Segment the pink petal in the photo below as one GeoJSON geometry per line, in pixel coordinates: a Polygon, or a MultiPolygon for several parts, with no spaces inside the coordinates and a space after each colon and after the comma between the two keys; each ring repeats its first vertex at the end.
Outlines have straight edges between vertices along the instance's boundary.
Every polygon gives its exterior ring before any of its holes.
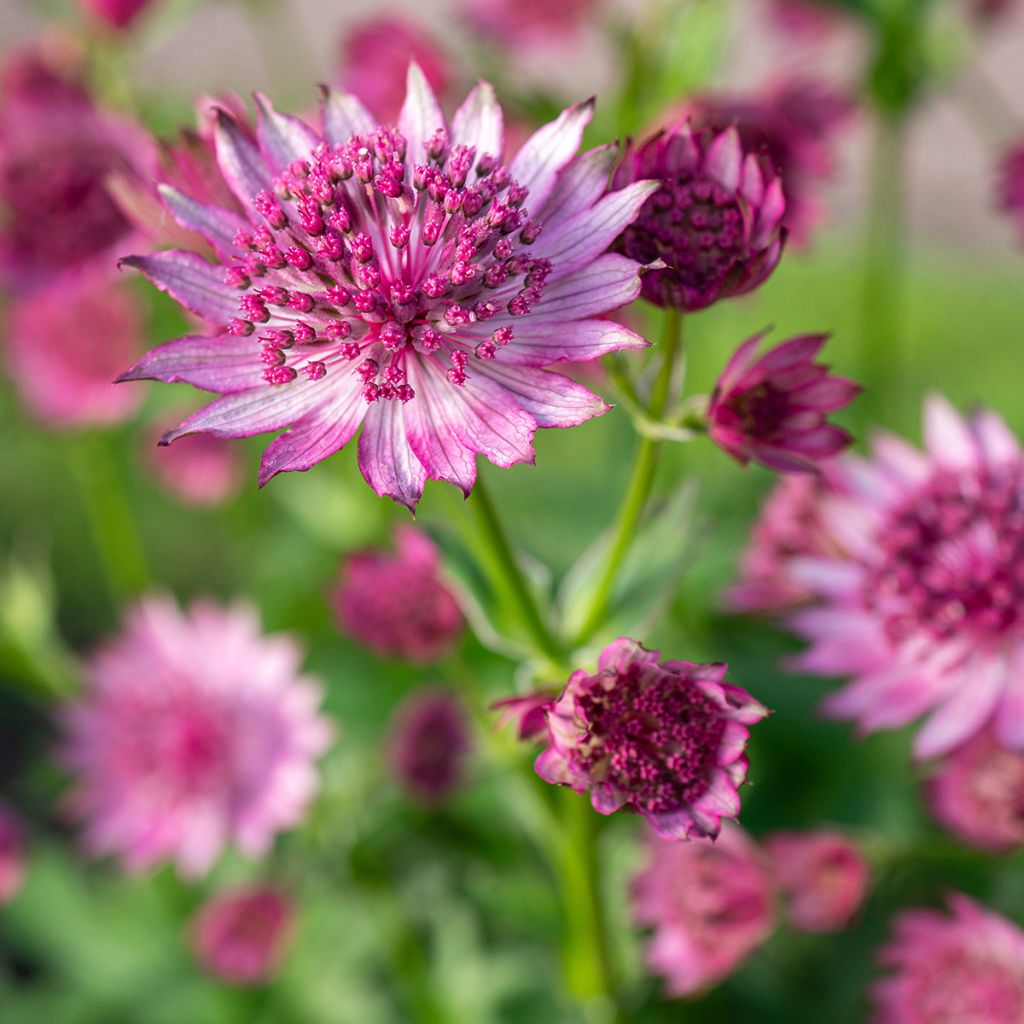
{"type": "Polygon", "coordinates": [[[705,172],[728,192],[735,192],[739,187],[744,153],[736,127],[731,127],[716,137],[709,147],[705,157],[705,172]]]}
{"type": "Polygon", "coordinates": [[[254,95],[258,113],[257,134],[263,158],[273,174],[279,174],[294,161],[307,158],[321,141],[317,134],[307,125],[295,117],[277,112],[267,97],[257,91],[254,95]]]}
{"type": "Polygon", "coordinates": [[[221,258],[227,260],[236,252],[233,240],[237,232],[251,229],[250,223],[233,212],[195,200],[169,185],[161,183],[157,188],[167,208],[181,227],[199,233],[212,244],[221,258]]]}
{"type": "Polygon", "coordinates": [[[984,659],[980,658],[955,671],[958,688],[927,720],[915,738],[914,753],[917,759],[930,758],[947,752],[982,728],[991,716],[1005,688],[1007,672],[1005,660],[1000,655],[984,659]]]}
{"type": "Polygon", "coordinates": [[[587,361],[613,351],[625,349],[641,349],[649,346],[649,342],[621,325],[609,320],[554,321],[536,320],[532,317],[522,317],[515,320],[513,341],[502,349],[497,357],[503,364],[539,367],[562,361],[587,361]]]}
{"type": "Polygon", "coordinates": [[[244,134],[232,118],[222,110],[217,110],[214,134],[217,161],[225,181],[244,209],[248,210],[254,197],[263,189],[273,192],[273,180],[258,149],[244,134]]]}
{"type": "Polygon", "coordinates": [[[118,378],[117,382],[151,379],[170,383],[183,382],[202,389],[226,394],[260,386],[263,382],[262,373],[263,367],[258,359],[252,339],[227,334],[215,336],[189,336],[167,342],[149,351],[127,371],[118,378]]]}
{"type": "Polygon", "coordinates": [[[940,465],[955,469],[972,467],[977,462],[979,454],[975,441],[966,423],[944,397],[932,393],[926,399],[924,417],[924,437],[927,448],[933,459],[940,465]]]}
{"type": "Polygon", "coordinates": [[[378,401],[371,406],[366,415],[358,446],[358,460],[360,471],[373,490],[380,496],[390,497],[414,511],[426,481],[426,470],[413,453],[406,434],[402,409],[398,401],[378,401]]]}
{"type": "Polygon", "coordinates": [[[219,265],[209,263],[192,251],[169,249],[146,256],[129,256],[120,261],[122,265],[138,269],[156,288],[166,292],[192,312],[212,323],[222,326],[239,313],[239,292],[225,284],[223,279],[224,269],[219,265]]]}
{"type": "Polygon", "coordinates": [[[492,322],[496,326],[504,324],[518,325],[533,317],[543,320],[580,319],[601,314],[628,304],[639,295],[641,286],[639,265],[623,256],[616,254],[608,254],[600,257],[588,266],[568,276],[551,281],[544,290],[542,299],[533,312],[523,317],[495,317],[492,322]]]}
{"type": "Polygon", "coordinates": [[[512,177],[529,190],[528,205],[531,210],[540,210],[554,189],[558,173],[566,167],[578,152],[584,129],[592,117],[594,104],[592,99],[568,108],[553,121],[542,127],[527,140],[512,162],[510,169],[512,177]]]}
{"type": "Polygon", "coordinates": [[[452,123],[452,143],[476,147],[477,158],[485,154],[500,158],[504,148],[503,114],[492,86],[488,82],[480,81],[471,91],[454,116],[452,123]]]}
{"type": "Polygon", "coordinates": [[[988,410],[984,410],[973,416],[971,424],[987,462],[991,465],[1018,461],[1021,456],[1021,449],[1016,437],[1009,429],[1001,416],[988,410]]]}
{"type": "Polygon", "coordinates": [[[415,62],[411,62],[408,69],[406,98],[398,119],[398,128],[407,140],[408,159],[413,162],[423,162],[425,158],[424,145],[439,129],[446,129],[445,121],[436,97],[430,85],[419,66],[415,62]]]}
{"type": "Polygon", "coordinates": [[[358,98],[351,94],[335,90],[325,86],[321,90],[320,106],[324,136],[334,145],[342,144],[348,141],[351,136],[369,134],[376,127],[376,121],[358,98]]]}
{"type": "Polygon", "coordinates": [[[511,367],[501,366],[497,359],[476,367],[476,375],[485,375],[511,393],[518,404],[536,420],[536,425],[541,428],[574,426],[608,411],[610,407],[602,399],[563,375],[542,370],[519,366],[511,367]]]}
{"type": "Polygon", "coordinates": [[[607,190],[609,175],[618,157],[619,147],[613,142],[584,152],[560,174],[555,188],[539,215],[540,219],[550,225],[554,225],[594,206],[607,190]]]}

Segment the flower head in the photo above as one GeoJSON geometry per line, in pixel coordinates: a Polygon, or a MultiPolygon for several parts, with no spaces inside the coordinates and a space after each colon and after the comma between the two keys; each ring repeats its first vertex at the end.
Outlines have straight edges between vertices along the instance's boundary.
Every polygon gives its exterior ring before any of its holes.
{"type": "Polygon", "coordinates": [[[760,851],[740,827],[727,824],[716,842],[670,843],[653,836],[649,844],[650,864],[633,880],[633,912],[637,923],[654,927],[654,934],[647,947],[646,958],[651,971],[664,977],[670,996],[691,996],[728,976],[767,939],[774,927],[773,887],[771,877],[760,851]]]}
{"type": "Polygon", "coordinates": [[[1024,570],[1024,455],[1002,419],[990,412],[981,412],[965,422],[945,400],[933,395],[925,404],[925,452],[921,453],[896,437],[878,438],[871,460],[843,457],[833,467],[842,489],[823,503],[829,528],[843,549],[843,556],[804,559],[800,572],[822,606],[793,614],[789,623],[814,645],[793,663],[802,669],[829,676],[854,675],[854,681],[832,696],[824,707],[835,717],[857,720],[864,731],[901,727],[926,712],[932,712],[915,738],[915,754],[923,759],[947,752],[991,722],[1000,741],[1011,749],[1024,752],[1024,691],[1017,685],[1018,667],[1024,654],[1024,570]]]}
{"type": "Polygon", "coordinates": [[[1019,140],[1006,150],[1001,160],[998,193],[1000,207],[1016,222],[1022,238],[1024,238],[1024,140],[1019,140]]]}
{"type": "Polygon", "coordinates": [[[605,249],[633,218],[654,185],[645,182],[609,196],[602,194],[615,151],[607,146],[576,156],[591,104],[574,106],[532,136],[508,165],[503,164],[502,117],[490,85],[477,85],[448,126],[422,73],[413,65],[397,129],[378,125],[355,96],[325,92],[322,131],[275,111],[261,96],[256,145],[230,115],[220,112],[215,139],[220,170],[246,213],[242,216],[163,188],[166,203],[182,225],[205,234],[218,253],[219,265],[177,249],[125,260],[216,328],[215,334],[182,339],[154,349],[122,378],[184,381],[224,395],[165,436],[165,442],[194,431],[232,437],[290,428],[264,452],[261,483],[283,470],[304,470],[346,445],[359,430],[359,468],[374,490],[414,508],[428,477],[453,482],[468,494],[475,481],[477,453],[502,466],[532,460],[535,428],[576,425],[606,410],[605,404],[581,386],[541,367],[645,343],[626,328],[597,317],[639,294],[639,266],[605,249]]]}
{"type": "Polygon", "coordinates": [[[149,4],[151,0],[78,0],[80,7],[114,28],[119,29],[127,28],[149,4]]]}
{"type": "Polygon", "coordinates": [[[929,805],[937,820],[968,844],[997,853],[1024,846],[1024,753],[1006,748],[987,729],[976,734],[943,758],[925,784],[929,805]]]}
{"type": "Polygon", "coordinates": [[[393,554],[378,550],[364,550],[350,555],[344,564],[340,583],[333,595],[334,607],[343,626],[356,639],[380,655],[415,662],[428,662],[438,659],[451,648],[461,633],[464,620],[455,596],[439,576],[439,561],[437,549],[427,535],[411,527],[401,526],[395,532],[395,550],[393,554]]]}
{"type": "Polygon", "coordinates": [[[128,869],[144,868],[166,858],[175,860],[183,874],[197,876],[208,870],[227,843],[233,840],[247,857],[264,855],[277,831],[297,825],[318,783],[314,760],[329,745],[332,729],[318,711],[319,685],[299,674],[300,650],[290,638],[263,636],[256,615],[246,606],[221,607],[198,601],[184,614],[168,599],[150,597],[133,610],[122,633],[94,656],[89,666],[86,697],[66,711],[63,759],[76,776],[71,805],[85,821],[87,845],[96,853],[116,853],[128,869]]]}
{"type": "Polygon", "coordinates": [[[219,893],[203,905],[192,924],[192,941],[196,956],[207,972],[231,984],[242,986],[262,984],[273,976],[286,946],[292,929],[293,910],[291,902],[280,889],[269,886],[231,888],[219,893]]]}
{"type": "Polygon", "coordinates": [[[788,919],[795,925],[806,932],[820,933],[838,931],[845,927],[863,903],[869,881],[868,865],[858,846],[840,832],[821,830],[810,832],[777,832],[766,837],[763,845],[770,862],[774,880],[786,898],[788,919]]]}
{"type": "Polygon", "coordinates": [[[872,993],[875,1005],[874,1024],[1018,1024],[1024,1017],[1024,932],[1008,920],[956,892],[949,897],[949,915],[922,909],[903,912],[895,921],[892,942],[881,950],[880,962],[894,973],[873,985],[872,993]]]}
{"type": "Polygon", "coordinates": [[[536,772],[549,783],[568,785],[579,792],[589,792],[595,810],[605,815],[624,807],[646,816],[658,834],[671,839],[718,835],[722,818],[736,818],[740,809],[738,787],[745,781],[748,765],[744,752],[751,725],[767,715],[767,710],[743,690],[723,681],[727,666],[674,661],[659,663],[658,652],[648,650],[624,637],[607,646],[600,656],[596,676],[578,670],[570,678],[561,696],[547,713],[549,747],[536,759],[536,772]]]}
{"type": "Polygon", "coordinates": [[[21,819],[7,803],[0,801],[0,905],[7,903],[18,893],[24,881],[26,865],[25,832],[21,819]]]}
{"type": "MultiPolygon", "coordinates": [[[[217,505],[235,496],[242,486],[243,469],[239,451],[226,440],[206,434],[186,436],[173,446],[156,447],[153,436],[148,437],[143,454],[144,466],[165,491],[184,504],[203,507],[217,505]]],[[[172,424],[166,422],[160,431],[160,435],[172,424]]]]}
{"type": "Polygon", "coordinates": [[[693,312],[721,299],[749,292],[766,280],[780,260],[784,238],[780,226],[785,207],[781,181],[767,158],[744,150],[738,133],[733,127],[721,132],[693,130],[687,121],[666,132],[660,132],[635,149],[631,144],[615,175],[614,185],[617,189],[648,178],[662,185],[646,202],[634,222],[625,229],[618,243],[623,254],[644,263],[664,262],[664,268],[650,271],[643,279],[643,297],[654,304],[693,312]]]}
{"type": "Polygon", "coordinates": [[[708,433],[713,441],[744,465],[752,460],[779,471],[804,471],[817,469],[820,462],[837,454],[853,440],[845,430],[827,422],[827,415],[847,405],[860,392],[860,386],[842,377],[830,375],[828,366],[813,361],[828,337],[824,335],[804,335],[787,340],[758,358],[757,349],[764,335],[756,335],[739,346],[719,377],[710,400],[708,412],[708,433]]]}
{"type": "Polygon", "coordinates": [[[141,405],[143,394],[126,394],[112,383],[120,368],[140,351],[144,314],[131,290],[106,274],[88,273],[70,276],[39,291],[23,293],[11,301],[4,362],[23,402],[36,418],[52,427],[65,428],[108,425],[125,420],[141,405]]]}
{"type": "Polygon", "coordinates": [[[383,123],[394,123],[398,118],[404,98],[403,85],[406,69],[412,60],[418,65],[431,88],[442,97],[447,92],[451,76],[448,60],[440,46],[425,30],[407,18],[390,14],[370,18],[355,25],[341,40],[340,82],[343,88],[363,102],[381,118],[383,123]]]}
{"type": "Polygon", "coordinates": [[[440,804],[464,782],[467,759],[472,743],[464,709],[455,694],[445,688],[417,690],[403,701],[393,716],[388,747],[389,758],[394,774],[412,798],[426,805],[440,804]]]}

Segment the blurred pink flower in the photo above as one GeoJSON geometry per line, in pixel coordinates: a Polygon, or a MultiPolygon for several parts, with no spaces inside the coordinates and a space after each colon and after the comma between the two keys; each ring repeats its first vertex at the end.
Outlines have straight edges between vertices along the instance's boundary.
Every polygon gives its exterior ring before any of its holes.
{"type": "Polygon", "coordinates": [[[1013,12],[1018,5],[1018,0],[970,0],[971,14],[984,27],[991,27],[1013,12]]]}
{"type": "Polygon", "coordinates": [[[457,696],[446,688],[416,690],[402,701],[394,713],[389,727],[388,758],[395,775],[405,791],[415,800],[426,805],[439,805],[463,784],[472,743],[465,711],[457,696]]]}
{"type": "Polygon", "coordinates": [[[205,903],[192,923],[191,934],[196,956],[206,971],[231,984],[241,986],[259,985],[270,980],[275,974],[291,934],[294,914],[291,902],[280,888],[269,886],[230,888],[218,893],[205,903]]]}
{"type": "Polygon", "coordinates": [[[547,712],[549,747],[538,756],[535,770],[546,781],[590,793],[592,805],[599,813],[609,814],[624,807],[644,815],[659,835],[671,839],[718,835],[723,818],[736,818],[740,811],[739,787],[746,779],[748,763],[744,753],[751,726],[769,712],[745,691],[724,681],[726,666],[675,661],[658,662],[658,652],[646,650],[634,641],[622,637],[608,645],[599,657],[597,674],[592,676],[581,670],[572,675],[557,702],[547,712]]]}
{"type": "Polygon", "coordinates": [[[768,279],[780,259],[785,235],[780,229],[785,206],[781,180],[768,160],[758,153],[745,151],[738,132],[731,127],[719,133],[710,130],[694,131],[686,121],[665,132],[659,132],[635,149],[631,141],[612,182],[616,190],[644,180],[658,181],[662,185],[644,204],[638,216],[624,231],[617,245],[625,255],[646,265],[661,260],[666,268],[649,271],[643,276],[642,297],[657,305],[694,312],[724,298],[749,292],[768,279]]]}
{"type": "Polygon", "coordinates": [[[826,527],[822,513],[822,501],[833,489],[827,463],[818,474],[784,474],[764,501],[740,563],[740,580],[726,591],[725,604],[733,612],[772,615],[787,611],[809,602],[813,595],[812,591],[799,577],[799,560],[805,556],[839,555],[839,548],[826,527]]]}
{"type": "Polygon", "coordinates": [[[443,98],[449,88],[451,76],[448,59],[437,41],[422,27],[396,13],[369,18],[354,25],[341,40],[339,79],[341,87],[361,100],[386,124],[397,122],[405,96],[404,86],[406,70],[411,61],[417,63],[433,91],[443,98]]]}
{"type": "Polygon", "coordinates": [[[943,397],[931,396],[925,404],[925,453],[890,435],[876,439],[871,460],[846,456],[832,466],[842,490],[824,501],[827,526],[843,549],[844,557],[804,558],[801,572],[822,606],[793,614],[788,623],[814,645],[792,662],[799,669],[827,676],[852,675],[855,680],[826,700],[825,710],[834,717],[856,720],[864,732],[901,727],[926,712],[932,712],[916,735],[914,750],[918,759],[943,755],[991,723],[1001,743],[1024,753],[1024,689],[1018,683],[1024,648],[1024,573],[1020,570],[1024,543],[1024,460],[1018,443],[1001,418],[985,410],[964,421],[943,397]]]}
{"type": "Polygon", "coordinates": [[[64,47],[51,45],[31,45],[7,52],[0,70],[0,93],[4,106],[25,106],[34,105],[42,109],[60,104],[89,108],[91,104],[79,74],[79,57],[77,53],[66,52],[64,47]]]}
{"type": "Polygon", "coordinates": [[[763,842],[775,882],[786,900],[788,918],[797,927],[807,932],[822,933],[838,931],[846,927],[863,903],[870,880],[867,862],[856,844],[838,831],[819,830],[807,832],[777,832],[766,837],[763,842]]]}
{"type": "Polygon", "coordinates": [[[0,905],[7,903],[18,893],[24,881],[26,870],[26,842],[24,826],[20,817],[9,804],[0,800],[0,905]]]}
{"type": "Polygon", "coordinates": [[[92,266],[114,267],[117,253],[129,238],[131,227],[107,193],[106,179],[116,171],[133,177],[150,174],[154,154],[146,133],[130,120],[94,107],[74,81],[64,86],[54,75],[47,86],[44,74],[5,74],[5,90],[0,102],[0,204],[5,214],[0,229],[0,278],[20,289],[49,281],[68,270],[92,266]]]}
{"type": "Polygon", "coordinates": [[[632,891],[634,917],[638,924],[650,926],[655,930],[645,952],[649,970],[664,977],[669,996],[690,996],[719,982],[733,972],[768,938],[774,927],[773,884],[761,852],[740,827],[727,823],[716,841],[700,840],[689,843],[673,843],[651,836],[649,865],[634,879],[632,891]]]}
{"type": "Polygon", "coordinates": [[[823,214],[823,206],[816,194],[817,187],[834,173],[833,139],[838,130],[850,117],[854,108],[848,94],[820,80],[802,76],[785,79],[747,97],[712,94],[699,96],[687,106],[695,125],[721,131],[735,125],[745,151],[765,156],[780,176],[786,208],[781,222],[794,242],[803,245],[823,214]]]}
{"type": "Polygon", "coordinates": [[[184,614],[167,598],[150,596],[132,610],[120,635],[99,651],[88,664],[86,695],[64,711],[63,759],[76,776],[70,805],[85,823],[85,841],[95,854],[116,853],[127,869],[141,869],[171,858],[185,876],[205,874],[227,843],[234,841],[247,857],[264,856],[277,832],[298,825],[319,783],[314,761],[329,745],[333,729],[318,711],[320,685],[299,673],[301,651],[291,637],[263,635],[255,611],[240,603],[225,608],[198,601],[184,614]]]}
{"type": "Polygon", "coordinates": [[[216,250],[221,263],[210,264],[191,251],[171,250],[124,260],[216,328],[216,334],[187,337],[155,348],[121,378],[183,381],[223,395],[167,435],[165,442],[195,431],[233,438],[289,428],[264,452],[260,483],[284,471],[306,470],[358,437],[359,467],[374,492],[414,508],[428,478],[448,481],[468,494],[475,483],[477,454],[505,467],[534,460],[532,440],[537,427],[572,427],[608,410],[604,401],[562,375],[543,369],[553,363],[594,358],[612,350],[645,347],[645,341],[623,327],[594,318],[633,299],[640,288],[638,265],[607,250],[653,188],[645,182],[607,197],[603,193],[615,147],[576,154],[593,105],[574,105],[530,138],[507,167],[503,163],[502,113],[489,84],[478,84],[448,125],[422,72],[410,65],[407,96],[396,129],[378,125],[355,96],[324,91],[322,132],[276,111],[259,96],[258,148],[234,119],[220,111],[215,132],[219,170],[246,211],[246,217],[164,188],[164,199],[182,227],[200,231],[216,250]]]}
{"type": "Polygon", "coordinates": [[[779,344],[759,358],[756,352],[764,335],[756,335],[741,345],[724,368],[712,392],[708,412],[708,434],[713,441],[744,465],[751,460],[782,472],[814,470],[853,441],[846,431],[826,421],[828,415],[850,403],[862,389],[854,382],[828,373],[828,366],[814,361],[828,335],[802,335],[779,344]]]}
{"type": "Polygon", "coordinates": [[[78,0],[79,6],[86,11],[115,28],[120,29],[127,28],[149,4],[152,0],[78,0]]]}
{"type": "Polygon", "coordinates": [[[24,404],[37,419],[53,427],[68,428],[111,425],[131,417],[145,396],[114,385],[116,374],[141,350],[145,315],[128,283],[97,272],[67,276],[41,290],[20,294],[10,302],[8,327],[3,354],[6,367],[24,404]]]}
{"type": "Polygon", "coordinates": [[[1015,924],[956,892],[948,897],[949,914],[923,909],[905,911],[895,919],[892,941],[880,951],[880,962],[894,972],[871,987],[875,1009],[872,1024],[1017,1024],[1024,1019],[1024,933],[1015,924]]]}
{"type": "Polygon", "coordinates": [[[998,188],[998,195],[1000,206],[1015,222],[1024,241],[1024,138],[1017,141],[1007,149],[1002,158],[998,188]]]}
{"type": "Polygon", "coordinates": [[[600,0],[473,0],[463,3],[462,10],[467,23],[478,33],[489,38],[501,47],[529,49],[538,45],[547,45],[575,34],[583,24],[594,16],[600,0]]]}
{"type": "Polygon", "coordinates": [[[493,703],[490,709],[498,712],[498,728],[513,721],[516,727],[518,738],[522,740],[534,739],[547,733],[547,712],[554,707],[558,694],[548,692],[538,691],[520,696],[505,698],[493,703]]]}
{"type": "Polygon", "coordinates": [[[158,446],[157,439],[173,424],[167,420],[155,435],[147,437],[143,455],[145,467],[164,490],[185,504],[199,506],[214,506],[235,497],[242,487],[244,468],[239,449],[226,440],[205,434],[192,435],[182,438],[179,443],[172,446],[158,446]]]}
{"type": "Polygon", "coordinates": [[[925,784],[928,803],[937,820],[968,844],[995,852],[1004,852],[1024,845],[1024,753],[1009,750],[1000,743],[989,728],[972,737],[943,758],[925,784]]]}
{"type": "Polygon", "coordinates": [[[395,530],[393,554],[380,550],[364,550],[351,554],[344,563],[340,582],[332,596],[333,604],[342,625],[358,641],[380,655],[415,662],[434,662],[452,648],[462,631],[464,620],[454,594],[440,577],[438,551],[427,535],[404,524],[395,530]]]}
{"type": "Polygon", "coordinates": [[[831,33],[836,24],[837,10],[829,4],[810,0],[769,0],[770,14],[777,28],[786,33],[798,41],[819,42],[831,33]]]}

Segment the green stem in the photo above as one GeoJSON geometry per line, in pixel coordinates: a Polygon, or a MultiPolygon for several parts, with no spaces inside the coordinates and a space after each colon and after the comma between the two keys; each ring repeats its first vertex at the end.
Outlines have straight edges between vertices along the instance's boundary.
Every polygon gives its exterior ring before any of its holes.
{"type": "MultiPolygon", "coordinates": [[[[872,414],[892,414],[895,401],[901,397],[900,379],[903,357],[903,333],[900,325],[905,257],[903,242],[903,201],[906,142],[906,114],[880,110],[876,117],[865,250],[866,260],[863,294],[861,362],[861,377],[869,393],[874,396],[872,414]]],[[[868,403],[860,403],[862,415],[868,416],[868,403]]]]}
{"type": "Polygon", "coordinates": [[[147,586],[150,576],[144,551],[129,503],[120,486],[119,473],[104,438],[96,435],[83,434],[69,446],[70,466],[78,483],[94,540],[104,569],[111,595],[115,603],[137,594],[147,586]]]}
{"type": "Polygon", "coordinates": [[[503,588],[515,605],[520,618],[538,652],[557,665],[561,662],[560,645],[542,616],[521,569],[516,560],[495,506],[482,479],[478,477],[469,503],[474,510],[484,545],[503,588]]]}
{"type": "MultiPolygon", "coordinates": [[[[617,517],[614,539],[579,632],[573,646],[582,646],[599,627],[607,610],[617,575],[632,543],[652,489],[661,441],[645,435],[640,440],[631,478],[617,517]]],[[[664,332],[661,345],[662,363],[653,387],[648,416],[655,421],[662,419],[666,410],[674,371],[682,340],[682,314],[675,310],[668,310],[665,315],[664,332]]]]}

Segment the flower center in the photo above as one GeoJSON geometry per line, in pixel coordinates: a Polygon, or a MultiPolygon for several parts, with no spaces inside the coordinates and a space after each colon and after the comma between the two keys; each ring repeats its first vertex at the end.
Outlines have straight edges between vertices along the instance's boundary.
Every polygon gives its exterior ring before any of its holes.
{"type": "Polygon", "coordinates": [[[668,812],[695,801],[707,788],[709,771],[715,765],[725,725],[713,703],[684,677],[668,672],[648,673],[642,678],[637,674],[607,690],[605,676],[592,679],[586,692],[577,697],[577,705],[590,728],[578,754],[583,768],[593,777],[609,781],[618,789],[632,793],[631,803],[652,813],[668,812]]]}
{"type": "Polygon", "coordinates": [[[883,614],[890,637],[896,643],[923,629],[939,639],[950,639],[967,631],[976,642],[993,642],[1024,630],[1024,473],[1015,466],[971,475],[939,471],[910,502],[895,511],[877,537],[883,557],[865,587],[866,602],[883,614]]]}
{"type": "Polygon", "coordinates": [[[228,283],[241,289],[240,314],[227,328],[245,336],[257,330],[266,381],[274,385],[290,383],[300,372],[313,381],[340,367],[361,377],[365,400],[410,400],[415,394],[407,379],[407,358],[435,359],[453,385],[465,384],[470,359],[493,359],[514,335],[509,319],[526,314],[540,300],[552,263],[526,254],[542,230],[522,206],[528,194],[493,156],[463,145],[450,146],[446,133],[440,130],[424,144],[425,154],[408,154],[406,139],[394,129],[381,127],[336,146],[320,143],[307,159],[294,162],[275,183],[274,193],[264,190],[252,201],[263,225],[234,239],[240,254],[226,272],[228,283]],[[481,323],[494,319],[493,330],[480,329],[481,323]]]}

